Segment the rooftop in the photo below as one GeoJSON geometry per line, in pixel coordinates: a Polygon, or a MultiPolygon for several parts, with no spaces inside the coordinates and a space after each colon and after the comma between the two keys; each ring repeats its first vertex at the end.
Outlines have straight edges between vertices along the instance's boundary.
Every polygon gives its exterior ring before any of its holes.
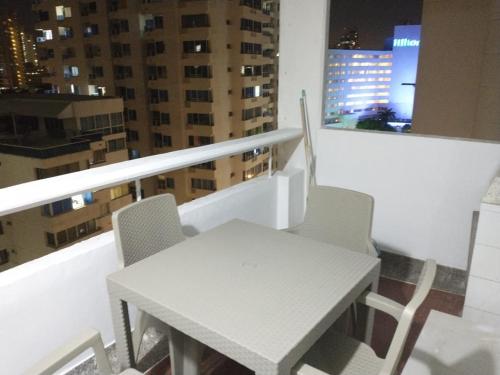
{"type": "Polygon", "coordinates": [[[69,107],[76,103],[88,103],[96,105],[106,102],[122,102],[121,98],[109,96],[92,96],[63,94],[2,94],[0,97],[0,114],[17,114],[21,115],[29,113],[32,116],[44,117],[63,118],[72,117],[73,113],[69,107]],[[28,107],[29,112],[26,111],[28,107]]]}
{"type": "Polygon", "coordinates": [[[4,144],[0,137],[0,153],[21,156],[44,159],[70,154],[83,151],[90,150],[90,140],[80,139],[73,142],[69,139],[63,138],[58,138],[45,137],[41,138],[17,138],[13,144],[11,139],[4,144]]]}

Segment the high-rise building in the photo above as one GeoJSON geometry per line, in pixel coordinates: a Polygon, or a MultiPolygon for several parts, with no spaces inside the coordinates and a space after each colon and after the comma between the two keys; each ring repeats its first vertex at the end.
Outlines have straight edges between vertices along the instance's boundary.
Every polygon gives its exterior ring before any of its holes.
{"type": "Polygon", "coordinates": [[[14,12],[1,8],[0,13],[0,89],[16,89],[39,88],[41,84],[41,77],[42,71],[38,64],[38,60],[34,35],[23,28],[14,12]]]}
{"type": "MultiPolygon", "coordinates": [[[[32,7],[39,19],[37,26],[40,59],[47,72],[44,82],[51,83],[54,92],[93,95],[113,94],[123,98],[130,157],[133,158],[219,142],[272,130],[276,128],[275,97],[276,78],[275,69],[277,19],[274,14],[278,10],[274,1],[249,0],[161,1],[120,0],[102,1],[69,1],[41,0],[32,7]]],[[[142,183],[146,195],[162,192],[174,192],[179,202],[187,201],[250,178],[268,169],[270,149],[258,149],[240,156],[198,165],[185,170],[165,174],[142,183]]]]}
{"type": "MultiPolygon", "coordinates": [[[[121,98],[66,95],[0,95],[0,188],[122,161],[128,160],[123,119],[123,103],[121,98]]],[[[34,259],[111,228],[111,213],[133,201],[126,184],[114,188],[80,194],[49,204],[0,218],[0,249],[4,249],[1,258],[0,270],[34,259]]]]}
{"type": "Polygon", "coordinates": [[[372,117],[382,110],[388,108],[391,84],[392,64],[392,51],[349,50],[329,49],[326,77],[325,110],[325,123],[338,127],[354,128],[359,118],[372,117]]]}
{"type": "Polygon", "coordinates": [[[10,15],[0,21],[0,81],[0,87],[7,88],[22,87],[26,85],[26,79],[25,72],[23,47],[21,37],[22,30],[13,15],[10,15]]]}

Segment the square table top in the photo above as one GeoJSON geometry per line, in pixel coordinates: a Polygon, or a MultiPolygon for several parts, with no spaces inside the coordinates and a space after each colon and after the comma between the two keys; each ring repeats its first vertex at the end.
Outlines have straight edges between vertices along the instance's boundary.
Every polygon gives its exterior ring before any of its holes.
{"type": "Polygon", "coordinates": [[[236,360],[231,354],[256,357],[279,365],[315,328],[325,329],[321,325],[333,310],[370,276],[378,275],[380,262],[377,258],[263,226],[239,220],[232,220],[220,226],[191,238],[113,274],[108,277],[110,292],[122,299],[165,321],[170,325],[236,360]]]}

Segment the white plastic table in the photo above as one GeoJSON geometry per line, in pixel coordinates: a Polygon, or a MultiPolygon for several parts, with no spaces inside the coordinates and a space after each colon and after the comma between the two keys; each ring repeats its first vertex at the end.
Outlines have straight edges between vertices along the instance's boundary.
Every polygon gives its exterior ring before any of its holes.
{"type": "MultiPolygon", "coordinates": [[[[109,276],[107,280],[111,304],[118,356],[122,369],[135,365],[132,354],[127,302],[164,321],[181,334],[175,336],[176,356],[181,355],[184,363],[189,363],[191,353],[182,349],[182,338],[188,336],[210,347],[261,375],[289,374],[291,369],[320,336],[329,328],[366,288],[377,289],[381,261],[376,258],[266,227],[238,220],[234,220],[185,241],[109,276]]],[[[193,373],[197,372],[196,363],[191,363],[193,373]]],[[[191,372],[184,368],[183,373],[191,372]]]]}

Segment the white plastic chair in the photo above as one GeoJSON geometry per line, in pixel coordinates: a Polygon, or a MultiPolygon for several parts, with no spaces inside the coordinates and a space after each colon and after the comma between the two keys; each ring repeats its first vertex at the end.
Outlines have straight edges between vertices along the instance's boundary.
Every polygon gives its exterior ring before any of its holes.
{"type": "MultiPolygon", "coordinates": [[[[116,245],[118,251],[119,267],[123,268],[157,253],[180,242],[185,239],[182,229],[175,199],[172,194],[161,194],[131,204],[113,213],[112,220],[116,245]]],[[[135,328],[132,339],[135,356],[137,361],[144,333],[148,327],[154,327],[159,331],[166,334],[171,344],[171,332],[170,327],[161,321],[144,312],[139,310],[137,314],[135,328]]]]}
{"type": "Polygon", "coordinates": [[[399,322],[385,359],[378,358],[372,348],[361,342],[334,331],[328,331],[302,359],[300,363],[293,369],[293,374],[298,375],[395,375],[416,311],[423,302],[431,289],[437,268],[435,260],[427,260],[421,273],[413,296],[410,302],[405,306],[373,292],[366,292],[359,298],[358,302],[382,311],[392,316],[399,322]]]}
{"type": "MultiPolygon", "coordinates": [[[[64,346],[56,350],[25,373],[25,375],[51,375],[89,348],[93,348],[98,369],[101,375],[112,375],[113,373],[108,359],[106,355],[102,339],[98,331],[92,329],[88,329],[77,338],[69,342],[64,346]]],[[[127,369],[119,375],[142,375],[142,373],[132,369],[127,369]]]]}
{"type": "Polygon", "coordinates": [[[375,248],[372,243],[371,234],[374,200],[370,195],[350,190],[335,187],[323,186],[310,186],[307,201],[307,205],[303,223],[295,227],[287,229],[288,232],[336,245],[355,251],[377,256],[375,248]]]}

